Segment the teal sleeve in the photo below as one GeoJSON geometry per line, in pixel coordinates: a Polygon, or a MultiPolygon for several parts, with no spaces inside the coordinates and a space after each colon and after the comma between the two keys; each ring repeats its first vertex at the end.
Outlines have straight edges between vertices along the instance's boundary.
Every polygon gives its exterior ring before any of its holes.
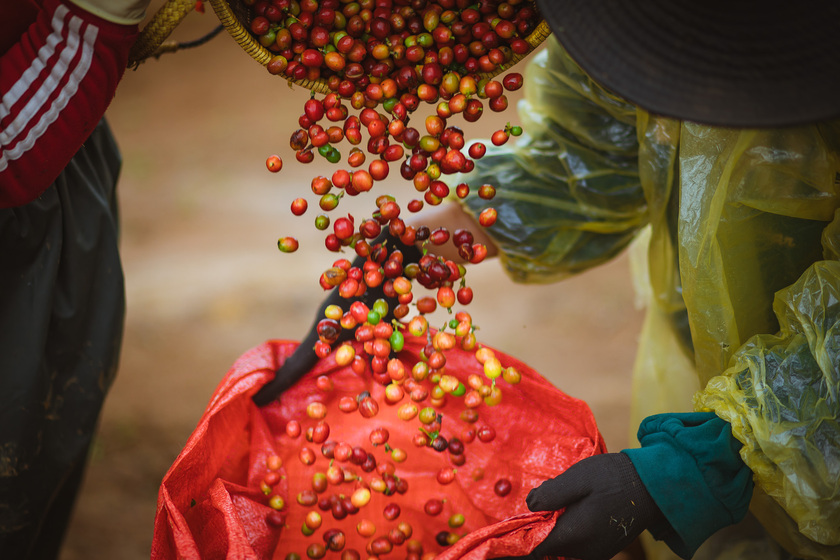
{"type": "Polygon", "coordinates": [[[712,534],[722,528],[739,522],[747,513],[754,485],[751,472],[741,459],[739,453],[742,444],[731,435],[730,425],[711,412],[661,414],[648,417],[641,424],[638,433],[641,448],[623,450],[630,458],[647,490],[668,522],[649,529],[656,539],[664,540],[671,549],[682,558],[691,558],[699,546],[712,534]]]}

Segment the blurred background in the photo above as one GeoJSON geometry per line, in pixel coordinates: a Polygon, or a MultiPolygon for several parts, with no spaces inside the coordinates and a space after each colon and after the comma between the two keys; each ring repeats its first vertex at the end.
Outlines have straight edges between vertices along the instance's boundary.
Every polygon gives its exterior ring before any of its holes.
{"type": "MultiPolygon", "coordinates": [[[[120,370],[106,403],[86,478],[61,560],[136,560],[149,558],[159,483],[191,433],[218,383],[239,355],[269,339],[301,339],[307,331],[323,295],[317,277],[337,258],[323,247],[323,234],[313,227],[315,200],[308,187],[312,176],[332,173],[333,168],[298,164],[287,144],[309,92],[270,75],[224,32],[205,45],[150,60],[128,71],[107,114],[125,159],[121,178],[122,248],[128,307],[120,370]],[[281,254],[275,245],[279,236],[296,235],[302,248],[295,254],[281,254]],[[302,218],[291,215],[288,204],[299,195],[309,198],[311,208],[302,218]],[[264,168],[267,155],[280,154],[286,165],[274,175],[264,168]]],[[[635,307],[627,257],[623,256],[604,266],[553,286],[533,286],[512,284],[495,260],[473,267],[467,277],[476,295],[468,309],[479,326],[478,339],[529,364],[565,392],[589,403],[611,451],[630,445],[629,407],[630,377],[642,312],[635,307]]],[[[206,14],[191,13],[170,37],[185,42],[202,36],[219,24],[208,4],[206,14]]],[[[512,109],[501,115],[488,112],[476,125],[462,124],[468,139],[484,137],[516,118],[512,109]]],[[[373,194],[395,194],[401,202],[415,196],[413,186],[402,181],[394,167],[391,181],[375,187],[373,194]]],[[[373,196],[345,199],[339,209],[360,218],[374,210],[373,196]]],[[[164,2],[154,1],[150,15],[164,2]]]]}

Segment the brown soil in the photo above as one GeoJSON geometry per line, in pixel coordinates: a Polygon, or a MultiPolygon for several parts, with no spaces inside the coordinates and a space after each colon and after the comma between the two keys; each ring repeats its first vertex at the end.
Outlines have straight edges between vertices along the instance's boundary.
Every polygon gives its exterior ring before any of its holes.
{"type": "MultiPolygon", "coordinates": [[[[306,190],[316,168],[297,165],[286,141],[308,92],[269,75],[224,33],[204,46],[151,60],[127,74],[107,115],[125,155],[120,189],[128,311],[120,371],[104,409],[90,465],[61,560],[139,560],[149,557],[158,488],[162,477],[190,435],[218,381],[241,353],[270,338],[300,339],[305,332],[324,293],[317,285],[318,274],[333,261],[308,219],[291,220],[288,203],[306,190]],[[290,233],[301,238],[302,251],[284,256],[276,250],[276,238],[290,233]],[[264,170],[265,157],[276,151],[287,164],[276,176],[264,170]]],[[[626,257],[553,286],[513,285],[496,262],[484,263],[472,277],[476,296],[470,310],[481,327],[479,339],[529,363],[562,390],[589,403],[612,451],[628,445],[630,374],[641,314],[634,306],[626,257]]],[[[219,23],[208,6],[208,14],[190,14],[172,37],[184,41],[201,35],[219,23]]],[[[491,124],[471,130],[470,136],[488,135],[491,124]]],[[[361,200],[357,216],[369,211],[370,200],[361,200]]],[[[409,194],[397,180],[388,190],[409,194]]]]}

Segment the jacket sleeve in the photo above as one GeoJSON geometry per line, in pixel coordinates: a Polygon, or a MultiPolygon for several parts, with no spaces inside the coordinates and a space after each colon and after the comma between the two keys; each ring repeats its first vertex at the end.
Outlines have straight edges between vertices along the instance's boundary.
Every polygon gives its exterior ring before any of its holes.
{"type": "Polygon", "coordinates": [[[732,435],[743,443],[741,457],[754,474],[756,486],[751,510],[772,536],[797,557],[836,559],[840,551],[840,306],[840,121],[779,131],[721,131],[685,128],[681,149],[695,169],[711,170],[694,184],[683,178],[682,197],[695,203],[683,213],[683,227],[698,232],[680,246],[684,293],[692,313],[694,341],[703,390],[696,395],[695,409],[712,411],[731,424],[732,435]],[[721,157],[726,157],[727,166],[711,165],[721,157]]]}
{"type": "MultiPolygon", "coordinates": [[[[733,356],[730,368],[711,380],[697,398],[698,409],[713,411],[732,425],[732,434],[745,444],[740,455],[754,472],[761,506],[753,508],[754,513],[788,549],[806,557],[833,558],[840,552],[840,368],[840,260],[818,261],[793,285],[777,293],[774,309],[782,327],[777,335],[757,335],[748,340],[733,356]]],[[[833,229],[835,236],[840,235],[840,214],[839,210],[833,229]]]]}
{"type": "Polygon", "coordinates": [[[457,175],[447,181],[452,186],[465,181],[473,193],[484,183],[496,187],[496,196],[490,201],[472,195],[464,201],[467,212],[476,215],[488,206],[498,210],[498,220],[487,231],[499,248],[503,265],[512,279],[522,282],[551,282],[592,267],[611,258],[623,249],[647,220],[645,196],[639,180],[636,129],[636,109],[593,83],[553,38],[548,37],[545,48],[528,64],[525,79],[525,99],[517,106],[524,133],[514,145],[513,139],[499,148],[488,144],[487,154],[476,162],[475,170],[468,175],[457,175]]]}
{"type": "Polygon", "coordinates": [[[57,0],[47,0],[40,5],[37,19],[15,45],[0,57],[0,194],[0,207],[10,207],[22,205],[38,197],[56,178],[91,133],[110,103],[127,64],[128,52],[138,33],[136,25],[118,25],[94,16],[74,5],[57,0]]]}

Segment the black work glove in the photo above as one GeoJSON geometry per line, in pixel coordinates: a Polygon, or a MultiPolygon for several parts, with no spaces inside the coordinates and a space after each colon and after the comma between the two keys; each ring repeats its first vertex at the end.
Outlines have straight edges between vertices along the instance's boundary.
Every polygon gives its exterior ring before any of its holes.
{"type": "MultiPolygon", "coordinates": [[[[314,346],[318,341],[317,324],[324,316],[325,309],[332,304],[341,306],[346,312],[353,300],[341,298],[337,288],[330,291],[330,295],[325,299],[319,307],[312,325],[306,336],[292,354],[276,372],[275,378],[267,383],[253,396],[253,400],[256,405],[261,407],[271,403],[284,391],[293,385],[304,375],[313,368],[319,359],[314,350],[314,346]]],[[[350,338],[351,332],[343,329],[336,343],[337,344],[350,338]]],[[[354,266],[358,264],[354,261],[354,266]]]]}
{"type": "Polygon", "coordinates": [[[562,474],[541,484],[530,492],[527,498],[527,506],[532,511],[554,511],[565,508],[552,531],[529,555],[517,558],[534,560],[557,556],[588,560],[608,560],[623,550],[645,530],[664,521],[664,517],[642,483],[629,457],[622,453],[609,453],[589,457],[573,465],[562,474]]]}
{"type": "MultiPolygon", "coordinates": [[[[396,298],[385,298],[383,286],[372,289],[370,287],[361,297],[348,299],[340,296],[337,288],[332,289],[329,296],[324,300],[318,309],[313,323],[308,333],[299,346],[277,371],[274,379],[266,384],[254,395],[253,400],[258,406],[264,406],[272,402],[284,391],[293,385],[304,375],[313,368],[319,359],[314,350],[315,343],[319,340],[317,329],[318,322],[324,318],[324,311],[330,305],[337,305],[347,312],[354,301],[361,300],[370,308],[377,299],[383,298],[389,302],[389,317],[392,317],[392,312],[398,303],[396,298]]],[[[387,230],[370,244],[374,246],[380,243],[385,243],[389,250],[396,248],[402,251],[404,256],[404,263],[417,262],[420,257],[420,251],[414,246],[406,246],[395,237],[389,234],[387,230]]],[[[353,337],[353,330],[343,329],[334,346],[353,337]]],[[[352,266],[361,268],[367,259],[366,257],[358,257],[353,261],[352,266]]]]}

